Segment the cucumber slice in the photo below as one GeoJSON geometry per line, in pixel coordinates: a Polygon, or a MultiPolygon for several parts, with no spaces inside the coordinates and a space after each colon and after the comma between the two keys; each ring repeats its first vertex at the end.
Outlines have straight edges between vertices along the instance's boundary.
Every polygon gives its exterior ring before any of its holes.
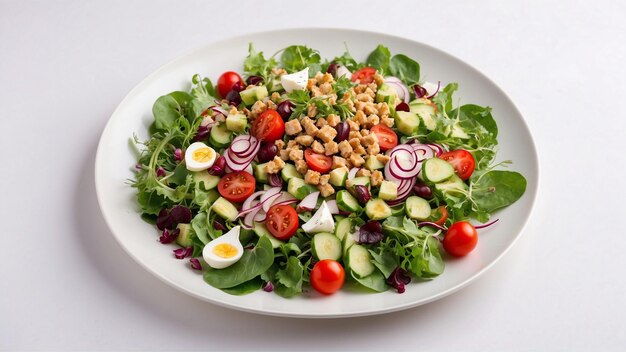
{"type": "Polygon", "coordinates": [[[216,189],[212,189],[208,191],[207,196],[207,203],[210,204],[211,204],[220,197],[220,196],[219,192],[216,189]]]}
{"type": "Polygon", "coordinates": [[[414,219],[420,220],[424,220],[430,217],[431,212],[431,208],[429,202],[421,197],[416,196],[412,196],[407,198],[405,203],[406,205],[406,213],[409,218],[414,219]]]}
{"type": "Polygon", "coordinates": [[[436,183],[444,181],[454,175],[454,169],[452,165],[446,161],[441,159],[435,158],[425,160],[422,166],[422,172],[423,176],[426,181],[436,183]]]}
{"type": "Polygon", "coordinates": [[[235,132],[244,132],[246,127],[247,127],[247,119],[246,115],[238,113],[236,114],[229,114],[226,118],[226,126],[228,130],[235,132]]]}
{"type": "Polygon", "coordinates": [[[340,240],[335,235],[328,233],[319,233],[314,235],[311,241],[311,246],[313,254],[318,260],[330,259],[335,260],[339,260],[342,255],[342,245],[340,240]]]}
{"type": "Polygon", "coordinates": [[[344,258],[347,255],[348,251],[353,245],[357,243],[358,236],[358,232],[354,232],[356,233],[349,233],[345,236],[344,237],[342,241],[344,258]]]}
{"type": "Polygon", "coordinates": [[[364,164],[365,168],[371,171],[382,169],[384,168],[384,164],[375,156],[371,155],[367,157],[367,159],[364,164]]]}
{"type": "Polygon", "coordinates": [[[256,101],[265,99],[268,95],[268,89],[264,86],[257,86],[240,92],[240,96],[242,100],[245,105],[253,105],[256,101]]]}
{"type": "Polygon", "coordinates": [[[318,190],[313,185],[305,184],[303,179],[292,177],[288,182],[288,189],[287,187],[288,192],[296,198],[300,200],[304,199],[307,195],[318,190]]]}
{"type": "Polygon", "coordinates": [[[391,106],[395,107],[398,104],[395,104],[397,98],[397,94],[396,90],[392,87],[386,84],[382,84],[378,89],[376,94],[375,101],[379,103],[383,102],[387,103],[391,106]]]}
{"type": "Polygon", "coordinates": [[[192,246],[191,229],[191,225],[186,223],[180,223],[177,225],[177,229],[179,229],[179,233],[176,239],[176,243],[182,247],[188,247],[192,246]]]}
{"type": "Polygon", "coordinates": [[[397,198],[397,194],[398,184],[392,181],[388,181],[384,180],[381,184],[379,192],[378,197],[384,200],[393,200],[397,198]]]}
{"type": "Polygon", "coordinates": [[[391,208],[386,204],[384,200],[380,199],[373,199],[367,202],[365,209],[365,212],[368,217],[373,220],[379,220],[384,219],[391,216],[392,214],[391,208]]]}
{"type": "Polygon", "coordinates": [[[429,103],[425,100],[419,100],[411,102],[409,106],[411,112],[417,114],[422,121],[424,125],[427,129],[431,131],[436,129],[437,125],[435,118],[436,115],[434,106],[429,103]]]}
{"type": "Polygon", "coordinates": [[[363,209],[362,208],[355,197],[351,195],[348,191],[344,190],[340,190],[342,191],[337,192],[336,199],[337,205],[340,210],[348,212],[357,212],[363,209]]]}
{"type": "Polygon", "coordinates": [[[199,183],[203,183],[205,189],[208,190],[212,189],[216,187],[220,179],[220,177],[209,174],[205,169],[205,171],[195,172],[192,173],[194,182],[199,183]]]}
{"type": "Polygon", "coordinates": [[[348,177],[349,172],[347,168],[343,167],[332,170],[329,175],[330,177],[328,182],[332,185],[338,187],[345,186],[345,183],[348,177]]]}
{"type": "Polygon", "coordinates": [[[294,165],[289,163],[286,163],[283,168],[281,172],[281,175],[284,181],[288,181],[292,178],[297,178],[301,179],[303,178],[301,174],[299,173],[294,165]]]}
{"type": "Polygon", "coordinates": [[[374,272],[375,268],[371,261],[371,256],[368,250],[364,247],[358,244],[353,244],[349,249],[347,254],[346,263],[350,270],[360,278],[365,277],[369,275],[374,272]]]}
{"type": "Polygon", "coordinates": [[[338,221],[337,224],[335,232],[335,236],[341,240],[343,240],[346,235],[352,232],[353,224],[353,223],[351,218],[345,218],[343,219],[338,221]]]}
{"type": "Polygon", "coordinates": [[[234,221],[237,217],[239,212],[235,206],[227,200],[222,197],[220,197],[213,203],[212,208],[215,212],[223,218],[230,221],[234,221]]]}
{"type": "Polygon", "coordinates": [[[461,195],[467,190],[467,186],[463,180],[456,175],[454,175],[447,180],[443,182],[435,184],[435,189],[445,194],[452,195],[461,195]]]}
{"type": "Polygon", "coordinates": [[[230,144],[232,135],[228,130],[225,123],[222,123],[218,125],[211,128],[209,140],[210,144],[218,149],[226,147],[230,144]]]}
{"type": "Polygon", "coordinates": [[[261,163],[263,164],[258,164],[254,166],[254,175],[257,181],[265,183],[269,182],[268,181],[268,175],[266,171],[265,170],[265,166],[269,163],[261,163]]]}
{"type": "Polygon", "coordinates": [[[369,188],[370,184],[370,177],[364,176],[359,176],[361,177],[356,177],[353,179],[352,180],[352,187],[356,186],[357,185],[363,185],[369,188]]]}
{"type": "Polygon", "coordinates": [[[405,213],[405,206],[404,204],[400,204],[392,207],[390,207],[392,214],[392,216],[404,215],[405,213]]]}
{"type": "Polygon", "coordinates": [[[412,112],[400,111],[396,111],[395,118],[395,124],[399,132],[407,136],[414,135],[418,130],[420,120],[417,114],[412,112]]]}
{"type": "Polygon", "coordinates": [[[264,224],[262,223],[255,222],[253,229],[254,233],[260,238],[265,235],[270,241],[274,249],[279,248],[284,242],[277,239],[271,235],[264,224]]]}

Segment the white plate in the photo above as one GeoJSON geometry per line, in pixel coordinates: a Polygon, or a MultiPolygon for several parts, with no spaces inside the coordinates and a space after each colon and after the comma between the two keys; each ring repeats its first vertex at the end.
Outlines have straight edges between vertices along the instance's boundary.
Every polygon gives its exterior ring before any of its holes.
{"type": "Polygon", "coordinates": [[[125,97],[111,117],[101,137],[97,154],[95,169],[97,195],[103,215],[114,236],[131,257],[153,274],[175,288],[206,301],[239,310],[271,315],[318,318],[370,315],[401,310],[434,301],[458,290],[476,279],[502,257],[518,238],[531,213],[538,186],[538,161],[534,143],[523,118],[508,96],[492,81],[472,67],[460,60],[435,48],[407,39],[377,33],[339,29],[293,29],[247,35],[208,45],[185,55],[165,65],[142,81],[125,97]],[[431,81],[458,82],[460,87],[457,95],[463,102],[491,106],[499,128],[499,160],[512,159],[514,163],[511,168],[522,173],[528,180],[527,192],[518,202],[498,213],[499,223],[486,230],[481,230],[478,248],[464,259],[447,260],[444,274],[429,282],[411,283],[404,294],[397,294],[392,290],[378,294],[342,292],[326,297],[314,294],[288,299],[261,291],[245,296],[231,296],[203,282],[201,274],[188,268],[188,260],[176,260],[171,253],[174,247],[158,244],[155,228],[141,220],[135,201],[135,192],[126,182],[132,175],[131,168],[136,162],[129,145],[129,139],[136,131],[141,138],[147,137],[147,127],[152,122],[151,108],[156,98],[175,90],[189,90],[191,75],[198,73],[215,81],[222,72],[228,70],[242,71],[242,65],[250,42],[254,42],[255,48],[270,55],[283,47],[294,44],[304,44],[319,50],[324,58],[331,58],[344,52],[346,43],[355,59],[363,61],[378,43],[388,46],[392,53],[402,53],[419,61],[423,78],[431,81]]]}

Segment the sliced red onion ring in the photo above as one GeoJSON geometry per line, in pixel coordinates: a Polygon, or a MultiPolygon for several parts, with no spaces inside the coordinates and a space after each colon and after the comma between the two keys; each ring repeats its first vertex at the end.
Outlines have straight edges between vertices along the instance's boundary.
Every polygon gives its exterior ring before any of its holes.
{"type": "Polygon", "coordinates": [[[202,121],[201,122],[200,126],[211,127],[215,124],[215,122],[212,117],[208,116],[204,116],[202,121]]]}
{"type": "Polygon", "coordinates": [[[219,114],[223,114],[221,115],[227,116],[228,114],[228,112],[219,106],[212,106],[208,108],[210,109],[216,113],[219,114]]]}
{"type": "Polygon", "coordinates": [[[399,98],[408,104],[410,100],[410,94],[408,89],[400,79],[396,77],[391,76],[385,78],[385,83],[392,87],[397,93],[399,98]]]}
{"type": "Polygon", "coordinates": [[[355,167],[351,169],[348,174],[348,180],[353,180],[351,179],[355,178],[356,174],[360,169],[361,168],[355,167]]]}
{"type": "MultiPolygon", "coordinates": [[[[427,99],[430,99],[434,97],[438,92],[440,88],[442,82],[438,81],[436,90],[432,94],[427,97],[427,99]]],[[[425,83],[425,88],[430,94],[430,92],[432,89],[431,85],[434,86],[434,84],[429,84],[429,82],[425,83]],[[427,86],[429,87],[426,87],[427,86]]]]}
{"type": "Polygon", "coordinates": [[[494,224],[500,220],[498,219],[495,220],[490,222],[486,224],[478,225],[474,225],[475,229],[480,229],[488,227],[494,224]]]}
{"type": "Polygon", "coordinates": [[[263,210],[261,209],[254,217],[254,221],[261,222],[265,222],[267,219],[267,213],[263,210]]]}
{"type": "Polygon", "coordinates": [[[311,193],[305,197],[303,199],[297,206],[297,210],[302,211],[310,211],[316,208],[317,206],[317,201],[319,197],[320,193],[319,191],[311,193]]]}
{"type": "Polygon", "coordinates": [[[247,210],[251,208],[254,205],[252,204],[254,200],[265,193],[265,191],[257,191],[251,195],[243,202],[242,207],[242,212],[247,210]]]}
{"type": "Polygon", "coordinates": [[[411,152],[398,152],[393,155],[395,156],[391,158],[388,163],[389,165],[388,169],[391,175],[396,178],[401,179],[407,179],[414,178],[421,171],[421,166],[414,151],[412,149],[411,152]]]}
{"type": "Polygon", "coordinates": [[[440,156],[445,151],[443,147],[441,145],[432,143],[429,143],[425,145],[427,145],[435,152],[436,156],[440,156]]]}
{"type": "Polygon", "coordinates": [[[411,147],[414,149],[416,157],[418,162],[421,162],[427,159],[431,158],[435,156],[435,152],[431,146],[427,144],[419,144],[415,143],[417,144],[411,144],[411,147]]]}
{"type": "Polygon", "coordinates": [[[281,194],[281,188],[279,187],[273,187],[266,191],[264,195],[261,196],[260,201],[262,203],[264,203],[263,208],[264,211],[267,212],[271,206],[274,200],[276,200],[281,194]]]}
{"type": "Polygon", "coordinates": [[[447,228],[441,225],[437,224],[433,222],[421,222],[416,225],[421,226],[427,226],[434,227],[438,229],[443,231],[447,231],[447,228]]]}
{"type": "Polygon", "coordinates": [[[396,199],[386,202],[390,205],[394,205],[399,204],[404,202],[404,201],[409,195],[416,181],[415,178],[407,179],[400,181],[398,187],[398,191],[396,199]]]}
{"type": "Polygon", "coordinates": [[[272,205],[279,205],[290,204],[298,202],[298,201],[295,197],[290,194],[286,192],[281,192],[281,193],[280,197],[275,200],[272,205]]]}

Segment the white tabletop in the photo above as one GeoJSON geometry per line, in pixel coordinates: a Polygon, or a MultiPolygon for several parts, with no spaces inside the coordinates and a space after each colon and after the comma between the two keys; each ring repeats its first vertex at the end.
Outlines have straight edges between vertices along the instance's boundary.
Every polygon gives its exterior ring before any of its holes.
{"type": "Polygon", "coordinates": [[[626,215],[626,118],[622,104],[626,95],[626,4],[620,1],[533,1],[398,1],[372,5],[351,1],[278,2],[202,1],[25,2],[4,0],[0,2],[0,230],[4,241],[0,262],[0,349],[13,350],[198,350],[416,350],[424,351],[557,350],[620,350],[626,343],[626,231],[620,223],[626,215]],[[373,30],[412,38],[436,46],[471,63],[496,81],[511,96],[526,117],[538,145],[541,161],[540,197],[524,235],[507,256],[477,282],[455,294],[426,306],[381,316],[332,320],[301,320],[260,316],[221,308],[187,296],[159,281],[139,266],[117,245],[102,219],[95,197],[93,165],[97,140],[110,114],[128,91],[154,69],[193,48],[234,35],[293,26],[341,27],[373,30]]]}

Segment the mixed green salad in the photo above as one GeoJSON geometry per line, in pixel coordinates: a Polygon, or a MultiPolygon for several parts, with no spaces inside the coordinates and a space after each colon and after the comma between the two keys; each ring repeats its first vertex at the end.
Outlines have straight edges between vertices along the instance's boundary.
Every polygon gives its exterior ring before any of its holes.
{"type": "Polygon", "coordinates": [[[334,293],[347,284],[378,293],[393,288],[401,294],[411,279],[430,280],[444,272],[445,257],[469,255],[478,244],[477,229],[491,225],[490,214],[517,201],[525,193],[526,179],[517,172],[496,169],[511,162],[495,162],[498,128],[490,108],[472,104],[459,105],[453,95],[458,87],[457,83],[426,82],[420,78],[420,64],[403,54],[393,55],[381,44],[361,63],[349,53],[324,61],[317,50],[299,45],[288,46],[268,58],[251,45],[241,73],[229,71],[222,74],[214,86],[211,80],[194,74],[189,91],[175,91],[158,98],[153,106],[154,119],[147,142],[134,139],[138,147],[138,161],[132,186],[137,189],[137,199],[143,218],[158,227],[160,243],[180,246],[173,250],[176,259],[188,258],[191,268],[202,271],[205,282],[230,294],[241,295],[261,289],[290,298],[312,288],[324,294],[334,293]],[[470,218],[485,225],[472,225],[470,218]]]}

